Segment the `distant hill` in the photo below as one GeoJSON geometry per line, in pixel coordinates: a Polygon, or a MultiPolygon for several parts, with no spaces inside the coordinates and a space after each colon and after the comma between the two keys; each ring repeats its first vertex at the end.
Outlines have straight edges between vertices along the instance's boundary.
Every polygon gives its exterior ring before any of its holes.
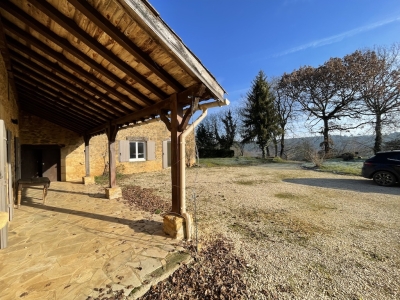
{"type": "MultiPolygon", "coordinates": [[[[351,152],[362,157],[368,157],[373,154],[374,136],[370,135],[351,136],[339,135],[332,135],[331,138],[333,142],[333,155],[339,155],[346,152],[351,152]]],[[[323,140],[323,136],[315,136],[317,137],[312,137],[290,138],[285,140],[285,150],[287,159],[303,160],[306,152],[311,149],[321,149],[320,144],[323,140]]],[[[255,142],[244,145],[244,155],[249,156],[261,156],[261,152],[255,142]]],[[[383,143],[394,139],[400,139],[400,131],[383,136],[383,143]]],[[[273,157],[275,153],[274,145],[270,145],[270,153],[273,157]]]]}

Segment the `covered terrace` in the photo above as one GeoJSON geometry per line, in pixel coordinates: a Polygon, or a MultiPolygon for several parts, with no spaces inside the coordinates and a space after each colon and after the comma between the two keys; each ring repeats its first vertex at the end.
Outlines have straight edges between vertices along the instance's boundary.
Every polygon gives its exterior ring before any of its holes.
{"type": "MultiPolygon", "coordinates": [[[[13,93],[16,97],[19,109],[63,127],[83,136],[85,145],[85,179],[91,179],[90,152],[90,138],[105,133],[108,139],[109,185],[105,192],[108,199],[121,197],[121,191],[116,182],[116,158],[115,144],[118,130],[127,126],[142,125],[160,120],[164,122],[171,134],[171,147],[172,215],[184,217],[189,224],[190,219],[185,210],[184,150],[186,132],[192,130],[188,122],[196,110],[203,110],[200,120],[207,114],[207,108],[229,104],[224,98],[225,92],[212,75],[164,22],[153,7],[145,0],[48,0],[6,0],[0,2],[1,52],[5,62],[13,93]]],[[[22,175],[16,174],[16,180],[22,175]]],[[[16,161],[17,167],[22,162],[16,161]]]]}

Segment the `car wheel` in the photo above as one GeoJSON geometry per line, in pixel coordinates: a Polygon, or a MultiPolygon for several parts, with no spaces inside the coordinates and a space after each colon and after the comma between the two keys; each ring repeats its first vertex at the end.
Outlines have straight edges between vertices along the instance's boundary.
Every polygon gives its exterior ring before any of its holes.
{"type": "Polygon", "coordinates": [[[391,186],[395,184],[396,182],[396,178],[392,173],[385,171],[378,171],[373,175],[373,179],[375,183],[381,186],[391,186]]]}

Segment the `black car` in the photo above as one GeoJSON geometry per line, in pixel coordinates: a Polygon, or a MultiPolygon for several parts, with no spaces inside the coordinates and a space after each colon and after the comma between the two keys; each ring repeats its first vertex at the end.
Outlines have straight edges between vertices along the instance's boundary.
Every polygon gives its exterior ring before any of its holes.
{"type": "Polygon", "coordinates": [[[400,181],[400,150],[389,151],[379,152],[374,156],[366,160],[363,165],[362,170],[362,176],[366,178],[373,178],[374,182],[382,186],[391,186],[400,181]]]}

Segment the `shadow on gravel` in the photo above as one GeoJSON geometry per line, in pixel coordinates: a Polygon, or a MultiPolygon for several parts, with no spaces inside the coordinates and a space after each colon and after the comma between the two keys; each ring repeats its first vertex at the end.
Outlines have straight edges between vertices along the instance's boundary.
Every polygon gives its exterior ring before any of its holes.
{"type": "Polygon", "coordinates": [[[400,195],[400,187],[398,184],[392,187],[382,187],[377,185],[371,180],[344,179],[337,179],[315,178],[297,178],[295,179],[288,179],[282,180],[285,182],[304,185],[319,187],[336,189],[353,191],[367,193],[376,193],[392,195],[400,195]]]}

